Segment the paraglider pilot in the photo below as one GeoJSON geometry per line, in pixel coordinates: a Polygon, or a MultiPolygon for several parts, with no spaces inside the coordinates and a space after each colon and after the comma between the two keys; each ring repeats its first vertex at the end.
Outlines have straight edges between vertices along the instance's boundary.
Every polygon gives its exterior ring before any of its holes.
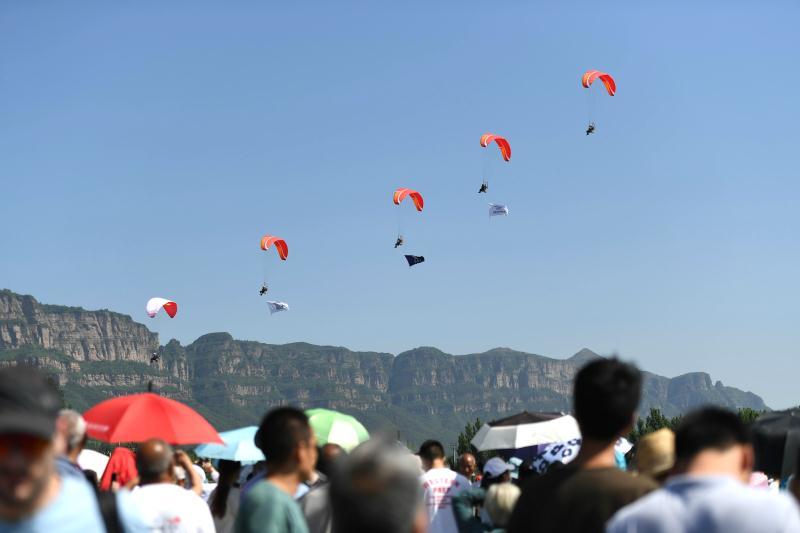
{"type": "Polygon", "coordinates": [[[398,236],[396,242],[394,246],[394,248],[396,248],[403,245],[404,244],[404,240],[402,236],[398,236]]]}
{"type": "Polygon", "coordinates": [[[586,135],[589,135],[595,132],[595,126],[594,122],[590,122],[588,126],[586,131],[586,135]]]}
{"type": "Polygon", "coordinates": [[[262,296],[268,292],[268,285],[265,283],[264,283],[261,288],[258,294],[262,296]]]}
{"type": "Polygon", "coordinates": [[[157,353],[159,352],[153,352],[151,355],[150,360],[150,364],[156,363],[160,361],[160,355],[157,353]]]}
{"type": "Polygon", "coordinates": [[[486,193],[488,190],[488,184],[485,180],[480,187],[479,191],[477,192],[482,193],[486,193]]]}

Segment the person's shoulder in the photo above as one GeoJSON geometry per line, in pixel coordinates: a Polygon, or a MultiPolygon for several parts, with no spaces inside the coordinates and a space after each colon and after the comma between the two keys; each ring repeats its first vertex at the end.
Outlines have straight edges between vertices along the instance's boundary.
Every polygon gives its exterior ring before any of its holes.
{"type": "Polygon", "coordinates": [[[543,487],[548,487],[561,484],[581,471],[577,468],[571,465],[567,465],[562,467],[549,470],[541,475],[535,475],[528,479],[523,485],[523,489],[529,490],[539,489],[543,487]]]}
{"type": "Polygon", "coordinates": [[[149,484],[138,488],[131,493],[134,499],[141,499],[156,503],[163,502],[164,505],[170,505],[175,502],[183,502],[189,505],[197,501],[205,505],[203,499],[191,490],[171,483],[158,483],[154,484],[149,484]]]}
{"type": "Polygon", "coordinates": [[[81,493],[94,492],[93,488],[89,482],[85,477],[69,476],[60,476],[61,482],[65,492],[69,492],[80,491],[81,493]]]}
{"type": "Polygon", "coordinates": [[[115,495],[115,500],[117,511],[117,515],[122,526],[126,533],[131,533],[148,532],[149,528],[142,518],[140,510],[136,503],[131,491],[125,490],[119,490],[115,495]]]}
{"type": "Polygon", "coordinates": [[[57,456],[55,462],[57,471],[62,478],[69,478],[80,479],[88,482],[83,472],[79,467],[72,463],[66,458],[62,456],[57,456]]]}
{"type": "Polygon", "coordinates": [[[250,484],[245,487],[245,493],[244,498],[245,500],[254,499],[260,499],[271,494],[271,488],[264,479],[261,479],[256,482],[250,484]]]}
{"type": "Polygon", "coordinates": [[[798,512],[796,500],[790,494],[783,492],[774,492],[770,490],[745,485],[741,485],[739,488],[743,498],[750,502],[753,507],[770,511],[773,516],[777,515],[781,512],[791,511],[793,514],[798,512]]]}
{"type": "Polygon", "coordinates": [[[245,501],[262,502],[294,502],[293,498],[274,484],[267,480],[261,480],[261,482],[255,484],[247,493],[245,497],[245,501]]]}
{"type": "Polygon", "coordinates": [[[174,494],[178,495],[187,490],[173,483],[149,483],[151,484],[141,485],[135,488],[131,493],[134,497],[154,497],[152,496],[160,497],[165,494],[174,494]]]}
{"type": "Polygon", "coordinates": [[[788,530],[800,531],[800,509],[794,496],[788,493],[782,492],[778,493],[769,493],[772,497],[772,507],[776,512],[770,513],[776,521],[782,523],[781,527],[785,527],[788,530]]]}
{"type": "Polygon", "coordinates": [[[330,484],[326,483],[319,486],[313,488],[301,498],[297,501],[303,506],[304,502],[326,501],[329,496],[329,490],[330,484]]]}
{"type": "Polygon", "coordinates": [[[433,468],[423,473],[421,477],[424,480],[453,479],[458,475],[455,471],[448,468],[433,468]]]}
{"type": "Polygon", "coordinates": [[[607,527],[607,533],[626,532],[630,530],[631,526],[636,526],[647,531],[656,531],[669,530],[663,520],[678,518],[667,504],[670,496],[667,490],[660,489],[651,492],[618,510],[609,521],[607,527]]]}
{"type": "Polygon", "coordinates": [[[593,470],[580,470],[578,477],[582,479],[595,480],[607,485],[615,486],[621,488],[626,488],[648,492],[657,489],[659,486],[653,479],[647,476],[637,475],[615,468],[593,470]]]}
{"type": "Polygon", "coordinates": [[[469,480],[464,476],[462,474],[456,473],[455,477],[454,479],[458,482],[459,486],[464,487],[462,488],[467,489],[471,488],[471,484],[469,480]]]}
{"type": "Polygon", "coordinates": [[[92,507],[98,507],[96,493],[89,482],[85,478],[81,479],[74,476],[65,476],[61,478],[61,493],[68,503],[70,507],[77,506],[81,508],[92,507]]]}
{"type": "Polygon", "coordinates": [[[651,514],[655,511],[663,509],[666,503],[674,497],[667,489],[659,489],[650,492],[633,502],[623,507],[615,514],[615,518],[619,517],[624,518],[631,516],[635,516],[643,513],[647,514],[651,514]]]}

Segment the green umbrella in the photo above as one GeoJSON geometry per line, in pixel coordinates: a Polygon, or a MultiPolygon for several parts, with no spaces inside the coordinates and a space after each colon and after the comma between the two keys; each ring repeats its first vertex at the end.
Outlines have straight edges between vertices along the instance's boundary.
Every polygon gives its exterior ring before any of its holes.
{"type": "Polygon", "coordinates": [[[337,444],[349,452],[359,444],[369,439],[369,434],[365,427],[352,416],[326,409],[319,408],[306,410],[305,412],[316,435],[319,446],[329,443],[337,444]]]}

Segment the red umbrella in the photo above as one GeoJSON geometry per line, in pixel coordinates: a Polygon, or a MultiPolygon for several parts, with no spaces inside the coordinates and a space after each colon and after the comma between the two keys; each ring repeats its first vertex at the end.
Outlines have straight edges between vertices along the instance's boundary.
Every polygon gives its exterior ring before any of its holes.
{"type": "Polygon", "coordinates": [[[87,432],[90,437],[107,442],[141,442],[153,438],[159,438],[171,444],[223,443],[216,430],[198,413],[182,403],[151,393],[142,393],[109,399],[94,406],[83,415],[87,423],[87,432]]]}

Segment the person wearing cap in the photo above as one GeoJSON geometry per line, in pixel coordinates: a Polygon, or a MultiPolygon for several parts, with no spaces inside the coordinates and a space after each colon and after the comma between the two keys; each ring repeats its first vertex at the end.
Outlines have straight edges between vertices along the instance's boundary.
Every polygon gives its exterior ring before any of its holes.
{"type": "Polygon", "coordinates": [[[77,477],[60,475],[56,466],[56,423],[61,405],[61,398],[56,388],[41,371],[29,366],[19,365],[0,370],[0,532],[79,531],[84,532],[121,531],[130,532],[147,531],[130,500],[130,494],[122,493],[111,496],[102,511],[98,498],[90,485],[77,477]]]}
{"type": "MultiPolygon", "coordinates": [[[[507,481],[492,483],[487,490],[480,488],[473,488],[462,491],[452,499],[453,511],[459,533],[503,533],[520,494],[520,489],[512,483],[507,481]],[[475,508],[481,508],[480,516],[475,516],[475,508]]],[[[499,478],[508,473],[506,470],[499,478]]]]}
{"type": "Polygon", "coordinates": [[[510,482],[511,480],[511,473],[515,468],[514,466],[506,462],[500,457],[493,457],[486,462],[483,469],[483,476],[481,482],[481,488],[486,489],[495,484],[499,483],[510,482]]]}
{"type": "Polygon", "coordinates": [[[636,472],[641,475],[648,476],[660,484],[663,484],[673,467],[675,459],[675,436],[672,430],[666,427],[646,435],[639,440],[636,452],[636,472]]]}
{"type": "Polygon", "coordinates": [[[452,498],[453,511],[459,533],[475,533],[485,531],[503,531],[508,521],[519,493],[519,489],[511,484],[511,473],[515,468],[512,464],[505,462],[501,457],[495,457],[488,460],[484,466],[480,488],[472,488],[462,491],[452,498]],[[507,505],[509,498],[502,497],[497,501],[498,494],[505,496],[509,489],[513,492],[513,502],[507,505]],[[495,516],[491,515],[490,509],[496,510],[495,516]],[[477,517],[475,513],[476,507],[480,509],[477,517]],[[498,493],[498,487],[502,487],[502,491],[498,493]],[[512,485],[513,489],[503,488],[512,485]]]}

